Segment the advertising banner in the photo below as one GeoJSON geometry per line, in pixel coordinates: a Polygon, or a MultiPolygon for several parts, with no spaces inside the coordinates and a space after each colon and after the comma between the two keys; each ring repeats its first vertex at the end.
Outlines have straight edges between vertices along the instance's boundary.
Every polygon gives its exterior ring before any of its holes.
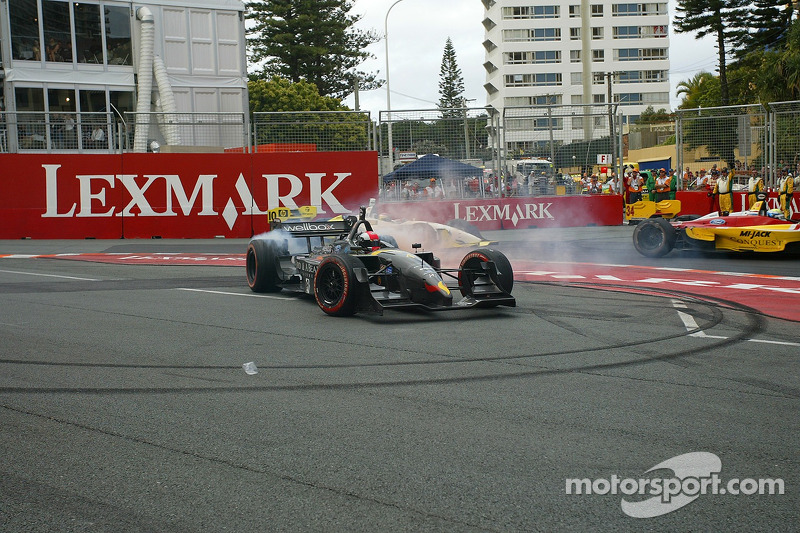
{"type": "Polygon", "coordinates": [[[481,230],[524,229],[531,228],[597,226],[618,225],[622,223],[623,215],[622,197],[618,195],[581,195],[577,196],[520,197],[485,199],[443,200],[424,200],[415,202],[395,203],[382,203],[377,206],[377,212],[385,214],[393,218],[403,218],[411,220],[423,220],[446,224],[455,219],[463,220],[481,230]]]}
{"type": "Polygon", "coordinates": [[[217,154],[0,154],[0,239],[37,238],[59,239],[76,238],[204,238],[217,237],[246,238],[268,229],[268,210],[280,206],[294,208],[306,205],[316,205],[320,216],[332,216],[354,212],[376,194],[378,173],[376,152],[301,153],[217,154]]]}

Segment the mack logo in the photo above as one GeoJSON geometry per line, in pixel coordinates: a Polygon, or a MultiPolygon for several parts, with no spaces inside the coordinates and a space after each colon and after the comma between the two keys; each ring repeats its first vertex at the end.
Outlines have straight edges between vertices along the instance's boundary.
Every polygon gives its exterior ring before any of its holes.
{"type": "Polygon", "coordinates": [[[334,231],[338,230],[337,225],[330,223],[324,223],[316,222],[314,223],[288,224],[282,224],[282,229],[292,232],[313,231],[334,231]]]}
{"type": "Polygon", "coordinates": [[[520,220],[554,219],[549,209],[553,203],[520,204],[514,205],[501,205],[497,204],[481,205],[472,205],[464,206],[464,217],[461,216],[461,209],[459,203],[454,203],[455,218],[464,220],[470,222],[508,220],[516,226],[520,220]]]}
{"type": "Polygon", "coordinates": [[[761,237],[770,237],[771,231],[748,230],[740,231],[740,237],[756,238],[761,237]]]}
{"type": "MultiPolygon", "coordinates": [[[[157,174],[151,175],[119,174],[78,175],[73,178],[78,181],[78,201],[63,210],[59,210],[58,170],[61,164],[43,164],[46,187],[46,208],[41,218],[103,217],[122,216],[155,217],[174,217],[179,215],[188,216],[199,205],[198,216],[220,216],[214,207],[222,202],[214,202],[214,181],[218,176],[214,174],[199,175],[190,194],[185,189],[186,180],[175,174],[157,174]],[[130,195],[130,201],[121,209],[106,198],[109,190],[116,189],[120,184],[130,195]],[[164,183],[164,196],[154,198],[148,192],[154,183],[164,183]],[[157,211],[152,207],[151,202],[164,207],[157,211]]],[[[334,173],[335,181],[325,189],[322,182],[327,173],[306,173],[302,178],[291,174],[261,174],[267,185],[266,205],[263,209],[252,195],[244,175],[240,173],[235,184],[235,189],[238,202],[229,196],[221,215],[231,230],[239,215],[269,215],[271,210],[281,206],[291,209],[299,209],[295,199],[305,190],[309,192],[310,205],[319,206],[318,212],[325,213],[323,206],[327,205],[335,214],[349,213],[333,192],[352,173],[334,173]],[[281,185],[285,191],[287,183],[289,188],[287,194],[280,194],[281,185]]]]}

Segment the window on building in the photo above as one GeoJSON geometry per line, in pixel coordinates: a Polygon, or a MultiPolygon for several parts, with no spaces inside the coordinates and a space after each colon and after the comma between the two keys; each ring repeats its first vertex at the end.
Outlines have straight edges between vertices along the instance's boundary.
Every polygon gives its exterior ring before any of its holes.
{"type": "Polygon", "coordinates": [[[614,39],[622,39],[641,38],[639,26],[614,26],[612,33],[614,39]]]}
{"type": "Polygon", "coordinates": [[[531,30],[532,36],[531,40],[536,41],[555,41],[560,40],[561,36],[561,32],[560,28],[538,28],[531,30]]]}
{"type": "Polygon", "coordinates": [[[612,16],[642,16],[667,15],[667,3],[623,3],[621,4],[612,4],[612,16]]]}
{"type": "Polygon", "coordinates": [[[74,7],[75,26],[76,56],[77,61],[81,63],[87,63],[104,64],[104,59],[103,55],[104,49],[102,41],[101,28],[100,6],[96,4],[76,3],[74,7]]]}
{"type": "Polygon", "coordinates": [[[569,13],[569,18],[576,18],[580,16],[580,5],[570,5],[568,9],[569,13]]]}
{"type": "Polygon", "coordinates": [[[591,16],[594,17],[602,17],[603,15],[603,7],[605,7],[601,4],[592,4],[591,7],[591,16]]]}
{"type": "Polygon", "coordinates": [[[605,60],[604,55],[604,50],[592,50],[592,61],[595,62],[602,62],[605,60]]]}
{"type": "Polygon", "coordinates": [[[131,24],[129,14],[129,8],[122,6],[104,6],[104,11],[107,57],[108,64],[113,65],[132,65],[131,24]]]}
{"type": "Polygon", "coordinates": [[[560,7],[556,5],[545,5],[543,6],[521,6],[507,7],[503,8],[503,19],[530,19],[557,18],[560,14],[560,7]]]}
{"type": "Polygon", "coordinates": [[[574,72],[570,73],[570,84],[573,85],[581,85],[582,83],[582,73],[580,72],[574,72]]]}
{"type": "Polygon", "coordinates": [[[594,94],[592,95],[593,99],[593,103],[596,104],[605,104],[606,102],[606,98],[604,94],[594,94]]]}
{"type": "Polygon", "coordinates": [[[576,105],[580,105],[584,102],[583,101],[582,95],[571,95],[571,104],[576,105]]]}
{"type": "Polygon", "coordinates": [[[29,150],[42,150],[47,148],[47,132],[45,120],[45,110],[44,89],[38,88],[16,87],[14,96],[17,113],[17,142],[20,149],[29,150]]]}
{"type": "Polygon", "coordinates": [[[560,62],[561,58],[561,52],[556,50],[546,50],[544,51],[538,51],[534,52],[533,63],[537,64],[548,63],[556,63],[560,62]]]}
{"type": "Polygon", "coordinates": [[[505,83],[506,87],[521,87],[544,86],[556,86],[561,84],[562,78],[561,73],[541,73],[537,74],[523,74],[505,75],[505,83]]]}
{"type": "Polygon", "coordinates": [[[61,1],[45,0],[42,4],[42,21],[45,49],[44,59],[49,62],[72,62],[72,43],[70,27],[70,23],[69,4],[61,1]]]}
{"type": "Polygon", "coordinates": [[[570,28],[570,40],[580,40],[581,38],[581,28],[579,27],[572,27],[574,28],[570,28]]]}
{"type": "Polygon", "coordinates": [[[642,80],[642,71],[622,71],[617,73],[617,83],[625,84],[626,83],[640,83],[642,80]]]}
{"type": "Polygon", "coordinates": [[[12,57],[16,60],[22,60],[41,61],[41,48],[40,44],[37,3],[26,0],[8,0],[12,50],[12,57]]]}
{"type": "Polygon", "coordinates": [[[615,49],[614,54],[614,59],[620,61],[637,61],[641,59],[641,49],[637,48],[629,48],[627,49],[615,49]]]}
{"type": "Polygon", "coordinates": [[[643,72],[643,81],[646,83],[657,83],[667,81],[668,77],[667,71],[663,70],[648,70],[643,72]]]}
{"type": "Polygon", "coordinates": [[[64,89],[56,88],[47,90],[47,101],[50,121],[49,125],[50,131],[50,141],[52,149],[64,149],[73,150],[78,149],[76,104],[75,93],[75,89],[64,89]]]}
{"type": "Polygon", "coordinates": [[[573,63],[577,63],[581,61],[581,50],[571,50],[570,53],[570,62],[573,63]]]}
{"type": "Polygon", "coordinates": [[[592,35],[592,39],[595,40],[599,40],[603,39],[604,33],[604,28],[602,27],[592,27],[591,29],[592,35]]]}
{"type": "Polygon", "coordinates": [[[668,59],[668,49],[664,48],[647,48],[641,50],[641,59],[646,60],[657,60],[668,59]]]}

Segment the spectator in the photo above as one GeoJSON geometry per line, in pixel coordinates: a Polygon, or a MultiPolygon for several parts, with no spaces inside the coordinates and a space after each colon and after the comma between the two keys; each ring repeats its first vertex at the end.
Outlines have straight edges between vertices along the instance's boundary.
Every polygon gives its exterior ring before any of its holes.
{"type": "Polygon", "coordinates": [[[644,181],[637,170],[632,170],[629,177],[627,186],[628,196],[628,203],[631,204],[642,201],[642,190],[644,185],[644,181]]]}
{"type": "Polygon", "coordinates": [[[655,201],[658,202],[669,199],[670,187],[670,180],[665,169],[663,168],[659,170],[658,176],[655,180],[655,201]]]}
{"type": "Polygon", "coordinates": [[[708,184],[708,177],[706,173],[706,170],[701,168],[698,173],[694,187],[696,190],[709,189],[708,184]]]}
{"type": "Polygon", "coordinates": [[[597,194],[602,193],[602,188],[599,182],[597,174],[591,174],[590,181],[587,190],[588,194],[597,194]]]}

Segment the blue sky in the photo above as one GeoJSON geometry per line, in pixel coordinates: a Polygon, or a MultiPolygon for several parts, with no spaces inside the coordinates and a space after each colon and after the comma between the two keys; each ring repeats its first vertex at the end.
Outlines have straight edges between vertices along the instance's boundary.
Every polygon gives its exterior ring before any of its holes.
{"type": "MultiPolygon", "coordinates": [[[[470,105],[485,106],[485,72],[482,66],[485,59],[482,43],[485,37],[482,21],[485,12],[480,0],[403,0],[393,7],[388,17],[391,103],[392,110],[432,109],[438,100],[439,69],[446,38],[452,39],[465,83],[465,98],[476,100],[470,105]]],[[[671,106],[675,107],[680,102],[674,95],[676,84],[703,70],[714,72],[716,66],[716,51],[712,40],[708,38],[698,41],[690,34],[680,34],[670,31],[671,87],[671,106]]],[[[396,0],[355,0],[353,12],[364,16],[358,26],[363,29],[373,29],[383,36],[387,10],[396,0]]],[[[375,91],[360,93],[360,108],[374,112],[375,119],[379,110],[386,110],[386,87],[375,91]]],[[[377,57],[362,64],[362,70],[377,72],[379,77],[385,79],[386,59],[384,39],[368,48],[377,57]]],[[[669,0],[670,19],[674,19],[676,2],[669,0]]],[[[352,107],[353,96],[344,101],[352,107]]]]}

